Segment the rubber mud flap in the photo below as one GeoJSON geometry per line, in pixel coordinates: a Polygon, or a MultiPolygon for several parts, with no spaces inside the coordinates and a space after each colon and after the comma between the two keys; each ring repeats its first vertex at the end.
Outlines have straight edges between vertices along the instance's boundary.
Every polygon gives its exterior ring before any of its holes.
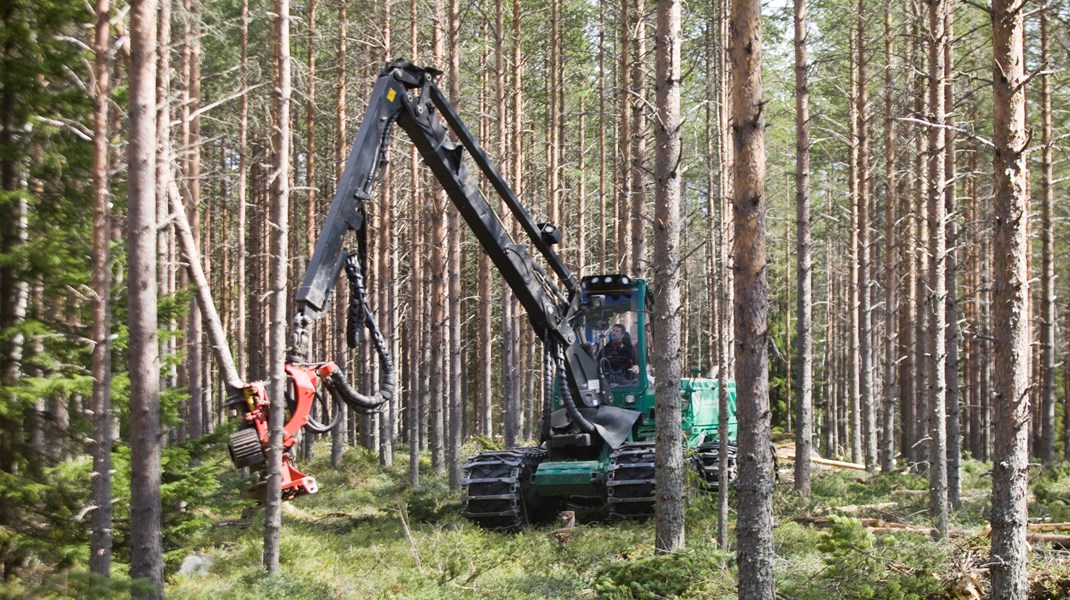
{"type": "Polygon", "coordinates": [[[594,414],[586,417],[592,423],[603,440],[613,449],[620,447],[626,440],[634,425],[641,415],[639,411],[624,409],[606,405],[598,408],[594,414]]]}

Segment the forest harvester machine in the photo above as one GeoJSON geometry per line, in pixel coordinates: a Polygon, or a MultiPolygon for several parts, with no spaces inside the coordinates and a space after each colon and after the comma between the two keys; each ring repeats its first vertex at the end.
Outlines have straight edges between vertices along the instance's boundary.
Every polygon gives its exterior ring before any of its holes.
{"type": "MultiPolygon", "coordinates": [[[[396,376],[393,359],[368,306],[363,280],[367,234],[365,206],[382,169],[394,124],[405,131],[527,314],[543,349],[544,403],[539,445],[478,453],[464,462],[461,497],[464,516],[486,528],[515,531],[556,514],[556,509],[568,503],[607,506],[611,515],[622,517],[652,515],[654,504],[654,376],[648,367],[653,303],[646,281],[618,273],[576,278],[553,247],[561,241],[561,231],[552,223],[536,223],[436,84],[439,72],[400,60],[388,63],[379,75],[297,297],[287,361],[289,417],[284,429],[283,447],[291,450],[299,428],[326,433],[335,425],[310,418],[312,405],[330,398],[361,413],[375,412],[394,396],[396,376]],[[348,342],[355,346],[362,329],[368,329],[380,363],[378,389],[372,396],[356,392],[335,364],[310,362],[310,324],[326,313],[333,284],[344,270],[350,284],[348,342]],[[480,191],[463,159],[465,151],[509,211],[528,243],[518,243],[480,191]],[[528,244],[537,251],[550,272],[536,262],[528,244]],[[356,238],[354,252],[344,246],[348,237],[356,238]]],[[[682,380],[683,429],[693,468],[708,490],[718,484],[718,381],[695,377],[682,380]]],[[[235,391],[231,404],[243,423],[230,439],[230,453],[236,466],[264,469],[267,461],[269,404],[264,384],[231,384],[235,391]]],[[[296,470],[291,452],[284,452],[281,469],[284,499],[316,491],[316,480],[296,470]]],[[[729,402],[729,440],[735,440],[734,388],[730,382],[724,392],[729,402]]],[[[728,445],[729,462],[734,464],[734,445],[728,445]]]]}

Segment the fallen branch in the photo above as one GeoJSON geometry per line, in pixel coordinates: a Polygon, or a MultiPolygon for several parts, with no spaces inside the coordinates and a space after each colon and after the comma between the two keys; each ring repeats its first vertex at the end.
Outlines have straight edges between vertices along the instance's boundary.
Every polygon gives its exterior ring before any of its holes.
{"type": "Polygon", "coordinates": [[[826,513],[847,514],[857,514],[864,511],[882,511],[886,509],[898,507],[898,502],[883,502],[881,503],[862,505],[849,505],[838,507],[830,507],[825,510],[826,513]]]}
{"type": "Polygon", "coordinates": [[[1027,530],[1038,532],[1069,531],[1070,531],[1070,523],[1066,522],[1061,522],[1059,523],[1031,523],[1027,525],[1027,530]]]}
{"type": "Polygon", "coordinates": [[[416,569],[420,569],[422,561],[421,560],[418,547],[415,541],[408,523],[407,516],[407,507],[403,502],[398,507],[398,512],[404,536],[409,545],[416,569]]]}
{"type": "MultiPolygon", "coordinates": [[[[834,460],[822,458],[811,458],[811,464],[826,466],[834,468],[857,470],[862,471],[866,471],[865,465],[861,464],[834,460]]],[[[790,459],[794,460],[794,455],[792,455],[790,459]]]]}
{"type": "MultiPolygon", "coordinates": [[[[872,533],[876,535],[899,533],[907,533],[921,535],[932,536],[936,530],[926,526],[889,522],[882,519],[868,518],[859,518],[858,521],[872,533]]],[[[800,517],[793,520],[799,523],[819,527],[829,527],[832,521],[829,517],[800,517]]],[[[959,538],[966,537],[966,532],[960,531],[949,531],[948,536],[952,538],[959,538]]],[[[1069,540],[1070,536],[1066,536],[1069,540]]]]}
{"type": "MultiPolygon", "coordinates": [[[[1027,530],[1026,537],[1026,541],[1030,543],[1048,543],[1056,547],[1063,549],[1070,549],[1070,535],[1066,535],[1046,533],[1041,533],[1027,530]]],[[[1053,526],[1066,526],[1070,524],[1064,523],[1054,523],[1052,524],[1041,524],[1027,525],[1027,529],[1032,529],[1036,528],[1048,530],[1053,526]]],[[[984,537],[991,537],[992,530],[990,524],[985,526],[980,535],[984,537]]]]}
{"type": "Polygon", "coordinates": [[[1027,542],[1032,543],[1048,543],[1056,547],[1063,549],[1070,549],[1070,535],[1064,535],[1045,533],[1039,533],[1027,532],[1026,537],[1027,542]]]}
{"type": "Polygon", "coordinates": [[[892,497],[914,497],[927,496],[930,492],[927,490],[915,490],[903,489],[901,490],[893,490],[889,495],[892,497]]]}
{"type": "MultiPolygon", "coordinates": [[[[818,456],[811,456],[811,464],[830,467],[833,468],[866,471],[865,465],[861,464],[823,458],[818,456]]],[[[794,462],[795,458],[794,450],[781,452],[779,448],[777,454],[778,459],[790,462],[794,462]]]]}

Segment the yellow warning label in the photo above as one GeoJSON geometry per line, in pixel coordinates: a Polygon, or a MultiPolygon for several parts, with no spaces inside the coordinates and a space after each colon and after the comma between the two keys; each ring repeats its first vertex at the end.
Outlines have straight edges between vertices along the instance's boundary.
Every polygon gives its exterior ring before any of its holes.
{"type": "Polygon", "coordinates": [[[389,102],[393,102],[396,96],[396,90],[392,88],[388,90],[386,97],[389,102]]]}

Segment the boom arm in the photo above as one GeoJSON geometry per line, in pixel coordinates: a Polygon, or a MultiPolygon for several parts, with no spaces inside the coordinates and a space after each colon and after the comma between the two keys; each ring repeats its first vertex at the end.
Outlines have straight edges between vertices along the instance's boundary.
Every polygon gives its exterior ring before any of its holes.
{"type": "MultiPolygon", "coordinates": [[[[569,417],[584,433],[598,432],[612,447],[621,443],[636,418],[621,415],[622,409],[604,406],[608,385],[599,371],[595,357],[584,347],[578,321],[583,308],[577,280],[551,246],[560,240],[560,232],[551,224],[536,224],[434,81],[439,72],[400,60],[387,64],[377,81],[303,282],[296,295],[297,306],[292,337],[291,359],[307,360],[309,323],[325,314],[331,289],[349,255],[343,244],[349,230],[355,231],[357,239],[356,260],[350,259],[348,266],[351,284],[364,259],[366,234],[364,201],[371,200],[371,189],[385,161],[391,127],[395,122],[406,132],[527,313],[535,331],[544,344],[550,361],[562,372],[561,395],[569,417]],[[566,289],[562,291],[534,261],[526,246],[515,242],[470,175],[461,157],[465,149],[506,205],[526,235],[566,289]],[[445,120],[460,143],[449,138],[439,116],[445,120]]],[[[394,369],[383,344],[379,356],[384,365],[378,396],[393,394],[394,369]]],[[[364,317],[377,342],[381,339],[368,313],[364,317]]],[[[353,285],[356,294],[363,296],[362,286],[353,285]]]]}

